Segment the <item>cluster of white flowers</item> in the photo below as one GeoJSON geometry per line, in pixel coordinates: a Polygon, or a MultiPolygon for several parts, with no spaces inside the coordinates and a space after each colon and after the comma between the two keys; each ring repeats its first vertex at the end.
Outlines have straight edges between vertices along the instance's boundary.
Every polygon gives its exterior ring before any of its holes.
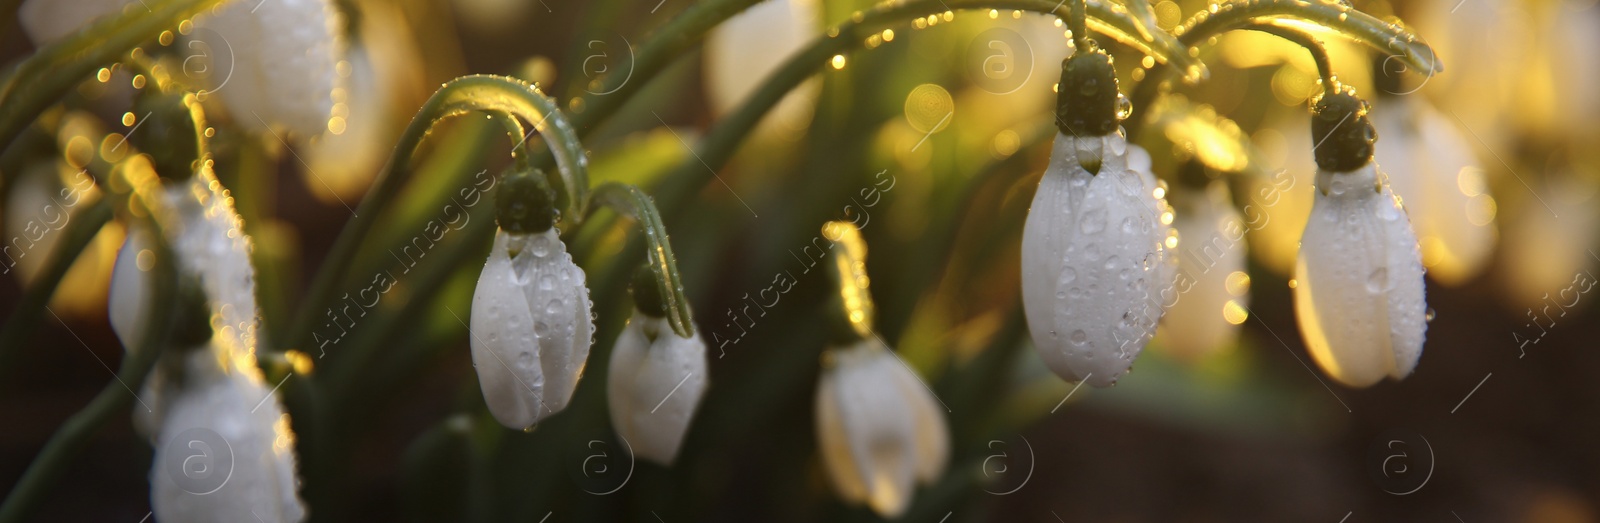
{"type": "MultiPolygon", "coordinates": [[[[237,125],[260,130],[279,126],[307,138],[320,135],[329,128],[330,118],[345,116],[335,112],[342,81],[336,69],[343,56],[342,17],[330,0],[275,0],[268,2],[230,2],[211,13],[197,17],[193,36],[207,49],[189,57],[210,61],[205,67],[227,68],[205,72],[205,88],[220,98],[237,125]]],[[[145,9],[138,0],[26,0],[17,12],[23,28],[37,45],[52,43],[85,28],[99,18],[130,8],[145,9]]]]}
{"type": "MultiPolygon", "coordinates": [[[[256,365],[256,333],[258,322],[250,242],[228,194],[215,177],[208,160],[189,179],[170,183],[160,194],[175,218],[166,233],[181,277],[196,279],[207,304],[211,335],[197,347],[183,347],[182,372],[170,373],[158,366],[140,394],[140,405],[135,408],[135,427],[153,443],[156,452],[150,478],[152,507],[160,521],[250,520],[252,516],[274,522],[303,521],[306,511],[299,497],[293,434],[287,416],[256,365]]],[[[113,273],[109,313],[114,331],[130,351],[142,342],[149,312],[150,275],[154,262],[150,230],[135,226],[120,252],[113,273]]]]}
{"type": "MultiPolygon", "coordinates": [[[[1166,189],[1148,171],[1151,162],[1143,149],[1128,145],[1110,115],[1111,99],[1102,91],[1077,85],[1116,84],[1105,59],[1081,53],[1068,60],[1063,77],[1060,125],[1048,168],[1040,182],[1023,234],[1022,276],[1024,304],[1034,343],[1047,366],[1064,379],[1109,387],[1125,374],[1154,332],[1167,307],[1180,303],[1163,331],[1180,354],[1195,355],[1214,349],[1246,317],[1242,246],[1230,241],[1215,253],[1182,262],[1206,264],[1184,268],[1195,279],[1179,289],[1174,286],[1179,231],[1199,239],[1204,250],[1237,219],[1223,185],[1215,182],[1184,203],[1180,217],[1165,202],[1166,189]],[[1179,291],[1193,294],[1178,300],[1179,291]]],[[[1353,387],[1367,387],[1387,376],[1398,380],[1410,374],[1421,354],[1427,319],[1420,248],[1408,216],[1372,161],[1375,136],[1365,103],[1348,92],[1332,92],[1314,102],[1313,134],[1323,138],[1316,145],[1318,191],[1303,233],[1295,277],[1295,304],[1302,333],[1312,357],[1333,379],[1353,387]]]]}

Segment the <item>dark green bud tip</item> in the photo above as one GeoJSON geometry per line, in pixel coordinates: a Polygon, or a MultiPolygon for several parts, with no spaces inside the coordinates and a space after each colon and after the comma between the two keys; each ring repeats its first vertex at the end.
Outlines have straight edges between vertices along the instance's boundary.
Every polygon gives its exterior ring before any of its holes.
{"type": "Polygon", "coordinates": [[[171,338],[174,346],[184,348],[201,346],[209,342],[214,332],[210,323],[211,314],[207,299],[198,278],[188,277],[183,279],[177,290],[178,295],[173,313],[173,327],[171,338]]]}
{"type": "Polygon", "coordinates": [[[1191,158],[1180,165],[1177,174],[1177,179],[1178,183],[1185,187],[1201,190],[1208,186],[1213,178],[1212,174],[1204,164],[1197,159],[1191,158]]]}
{"type": "Polygon", "coordinates": [[[543,232],[552,228],[555,221],[554,201],[553,196],[543,182],[545,175],[543,171],[535,169],[530,173],[509,173],[502,182],[496,200],[496,220],[500,228],[508,232],[522,234],[543,232]]]}
{"type": "Polygon", "coordinates": [[[1118,83],[1110,56],[1101,51],[1081,51],[1064,60],[1058,91],[1056,110],[1056,124],[1062,134],[1083,138],[1108,135],[1116,131],[1120,123],[1118,83]]]}
{"type": "Polygon", "coordinates": [[[1368,117],[1369,105],[1363,100],[1355,96],[1352,89],[1322,96],[1313,103],[1312,136],[1315,158],[1319,168],[1332,172],[1347,172],[1363,167],[1371,161],[1373,153],[1373,145],[1377,138],[1375,130],[1368,117]]]}
{"type": "Polygon", "coordinates": [[[196,124],[185,94],[170,94],[148,89],[136,97],[134,104],[134,116],[143,119],[127,136],[128,141],[141,152],[149,155],[158,174],[162,179],[173,181],[185,181],[194,174],[194,164],[199,154],[196,124]]]}
{"type": "Polygon", "coordinates": [[[632,295],[638,311],[648,316],[658,318],[666,316],[667,308],[654,272],[648,263],[647,263],[640,266],[633,275],[632,288],[632,295]]]}

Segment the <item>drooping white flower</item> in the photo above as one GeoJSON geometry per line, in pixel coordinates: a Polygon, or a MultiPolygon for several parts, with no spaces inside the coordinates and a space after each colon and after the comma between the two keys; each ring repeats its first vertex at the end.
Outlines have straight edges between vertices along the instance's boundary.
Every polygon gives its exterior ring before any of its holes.
{"type": "MultiPolygon", "coordinates": [[[[707,98],[716,114],[726,114],[733,111],[756,91],[763,79],[775,71],[790,57],[800,52],[820,28],[818,20],[819,2],[815,0],[774,0],[756,3],[708,32],[706,37],[704,74],[707,98]]],[[[780,101],[758,127],[758,135],[793,134],[806,128],[811,119],[820,82],[814,79],[798,86],[780,101]]]]}
{"type": "MultiPolygon", "coordinates": [[[[258,325],[254,273],[250,258],[253,242],[244,232],[242,221],[233,207],[231,197],[216,178],[210,166],[206,163],[189,180],[170,183],[162,192],[166,205],[176,218],[166,231],[180,274],[197,277],[212,309],[212,327],[220,344],[228,351],[253,358],[258,325]]],[[[109,314],[113,328],[125,347],[131,350],[140,343],[148,307],[145,302],[150,286],[148,271],[153,270],[153,254],[148,230],[134,225],[118,254],[113,273],[110,295],[109,314]]]]}
{"type": "Polygon", "coordinates": [[[1242,218],[1233,206],[1226,182],[1214,179],[1204,189],[1174,193],[1172,199],[1177,212],[1173,226],[1183,240],[1182,245],[1176,252],[1181,274],[1179,287],[1181,292],[1169,306],[1158,330],[1162,346],[1184,359],[1196,360],[1233,343],[1239,326],[1246,318],[1250,277],[1245,271],[1247,249],[1242,218]]]}
{"type": "Polygon", "coordinates": [[[929,484],[943,474],[949,451],[948,432],[935,397],[909,368],[875,336],[848,346],[830,349],[825,356],[825,366],[819,380],[815,401],[817,436],[824,463],[836,492],[847,501],[866,504],[883,517],[894,519],[905,512],[916,484],[929,484]]]}
{"type": "Polygon", "coordinates": [[[231,58],[230,68],[205,73],[209,91],[223,101],[236,125],[257,130],[280,126],[303,137],[315,137],[329,129],[330,118],[345,115],[335,114],[335,106],[345,96],[336,67],[343,58],[342,18],[331,0],[272,0],[265,2],[229,2],[214,12],[196,19],[196,35],[213,56],[212,65],[221,69],[224,57],[231,58]]]}
{"type": "Polygon", "coordinates": [[[1297,317],[1311,357],[1335,380],[1352,387],[1368,387],[1387,376],[1400,380],[1412,372],[1421,354],[1426,327],[1422,261],[1416,237],[1405,212],[1387,184],[1378,178],[1376,166],[1371,163],[1350,172],[1317,171],[1315,201],[1304,232],[1295,277],[1297,284],[1294,290],[1297,317]]]}
{"type": "Polygon", "coordinates": [[[496,419],[509,428],[523,429],[566,407],[584,369],[592,341],[593,328],[590,300],[583,270],[575,264],[553,227],[542,232],[522,234],[499,231],[474,293],[470,325],[472,356],[486,403],[496,419]]]}
{"type": "Polygon", "coordinates": [[[1400,174],[1389,179],[1394,193],[1401,198],[1419,238],[1424,264],[1431,278],[1446,285],[1459,285],[1474,277],[1485,265],[1496,239],[1494,222],[1497,206],[1484,177],[1485,171],[1479,168],[1471,145],[1453,121],[1442,115],[1424,100],[1407,96],[1382,98],[1383,108],[1372,115],[1373,124],[1382,140],[1375,146],[1374,159],[1386,171],[1400,174]]]}
{"type": "Polygon", "coordinates": [[[298,495],[294,439],[289,420],[255,367],[234,366],[223,348],[212,345],[193,349],[186,357],[183,378],[168,380],[161,396],[167,398],[166,413],[153,440],[156,447],[150,478],[152,507],[156,520],[165,522],[261,521],[272,523],[302,522],[307,510],[298,495]]]}
{"type": "Polygon", "coordinates": [[[1049,166],[1042,178],[1023,231],[1022,270],[1024,308],[1034,343],[1048,367],[1068,381],[1086,381],[1098,387],[1111,386],[1123,374],[1153,335],[1162,313],[1161,294],[1170,287],[1173,274],[1166,249],[1176,246],[1176,237],[1169,234],[1171,215],[1153,176],[1129,169],[1130,148],[1120,131],[1103,136],[1073,137],[1057,132],[1049,166]],[[1093,174],[1085,167],[1097,164],[1099,173],[1093,174]]]}
{"type": "Polygon", "coordinates": [[[650,315],[636,310],[618,338],[610,360],[608,374],[608,403],[613,426],[636,456],[667,466],[674,462],[691,420],[706,389],[708,376],[704,342],[698,332],[687,338],[674,333],[666,317],[650,315]]]}
{"type": "Polygon", "coordinates": [[[1330,376],[1351,387],[1367,387],[1388,376],[1399,380],[1410,374],[1420,357],[1426,328],[1423,266],[1417,238],[1403,207],[1372,160],[1376,134],[1369,118],[1369,105],[1346,88],[1336,86],[1312,104],[1311,135],[1323,137],[1312,145],[1317,165],[1313,205],[1304,230],[1293,280],[1297,319],[1309,353],[1330,376]]]}

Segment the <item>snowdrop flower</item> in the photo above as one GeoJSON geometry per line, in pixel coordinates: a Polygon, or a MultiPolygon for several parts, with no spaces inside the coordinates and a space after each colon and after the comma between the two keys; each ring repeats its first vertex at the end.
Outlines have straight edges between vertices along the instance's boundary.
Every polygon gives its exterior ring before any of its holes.
{"type": "Polygon", "coordinates": [[[289,421],[271,392],[252,362],[249,367],[232,365],[222,346],[206,345],[188,352],[181,380],[168,380],[166,414],[154,439],[156,447],[150,479],[152,508],[156,519],[163,522],[256,521],[275,523],[302,522],[307,510],[299,497],[293,434],[289,421]]]}
{"type": "Polygon", "coordinates": [[[1418,234],[1424,264],[1431,279],[1447,285],[1460,285],[1476,275],[1485,266],[1496,239],[1494,222],[1497,206],[1488,189],[1483,170],[1478,167],[1471,145],[1455,123],[1434,109],[1426,100],[1406,95],[1382,98],[1383,108],[1372,116],[1373,125],[1383,140],[1376,145],[1374,160],[1387,171],[1400,174],[1389,179],[1393,192],[1400,197],[1418,234]]]}
{"type": "MultiPolygon", "coordinates": [[[[195,35],[206,50],[185,56],[213,60],[208,66],[228,65],[227,69],[204,73],[208,91],[220,97],[238,125],[259,130],[278,125],[306,137],[318,136],[331,127],[331,117],[344,117],[336,107],[345,95],[336,67],[343,57],[342,18],[331,0],[274,0],[267,2],[230,2],[194,20],[200,29],[195,35]]],[[[101,18],[130,8],[145,9],[137,0],[27,0],[18,10],[21,25],[36,45],[53,43],[101,18]]]]}
{"type": "Polygon", "coordinates": [[[342,18],[331,0],[273,0],[266,2],[228,2],[213,13],[196,18],[196,35],[215,55],[224,56],[231,52],[231,69],[208,73],[209,90],[221,99],[237,125],[258,130],[281,127],[304,137],[315,137],[330,129],[342,129],[343,101],[347,95],[337,70],[343,57],[342,18]]]}
{"type": "Polygon", "coordinates": [[[485,400],[494,417],[508,428],[525,429],[567,406],[582,374],[589,353],[594,329],[591,314],[592,307],[585,283],[585,273],[573,261],[553,226],[552,196],[532,179],[542,174],[508,176],[497,199],[499,231],[474,293],[470,326],[472,356],[485,400]]]}
{"type": "Polygon", "coordinates": [[[815,405],[818,441],[828,474],[837,493],[847,501],[866,504],[883,517],[892,519],[905,513],[915,484],[929,484],[943,474],[949,451],[948,434],[936,399],[910,368],[874,336],[829,350],[824,357],[825,367],[818,382],[815,405]]]}
{"type": "MultiPolygon", "coordinates": [[[[777,70],[788,58],[800,52],[818,31],[819,0],[776,0],[756,3],[711,30],[706,36],[704,73],[707,96],[714,111],[720,115],[730,113],[754,93],[762,81],[777,70]]],[[[814,79],[804,83],[785,96],[773,109],[758,127],[758,135],[791,135],[806,128],[810,123],[820,82],[814,79]]]]}
{"type": "Polygon", "coordinates": [[[689,337],[680,336],[670,327],[652,272],[644,267],[637,274],[633,285],[636,307],[633,316],[619,336],[610,359],[608,375],[608,403],[613,426],[636,456],[667,466],[674,462],[690,422],[705,391],[708,377],[704,342],[698,332],[689,337]]]}
{"type": "Polygon", "coordinates": [[[1068,381],[1086,381],[1098,387],[1113,386],[1153,335],[1162,312],[1160,295],[1170,287],[1172,274],[1166,250],[1177,246],[1177,238],[1167,231],[1173,217],[1153,176],[1129,168],[1130,148],[1117,123],[1128,109],[1118,91],[1108,56],[1097,52],[1080,52],[1067,61],[1062,77],[1057,133],[1049,166],[1042,178],[1023,231],[1022,274],[1024,308],[1035,345],[1049,368],[1068,381]]]}
{"type": "Polygon", "coordinates": [[[1418,243],[1405,212],[1371,160],[1374,138],[1365,103],[1348,91],[1323,96],[1315,105],[1311,134],[1325,137],[1315,152],[1317,164],[1315,200],[1304,231],[1295,273],[1295,305],[1302,334],[1313,358],[1333,379],[1352,387],[1368,387],[1387,376],[1400,380],[1412,372],[1421,354],[1426,326],[1422,262],[1418,243]]]}
{"type": "MultiPolygon", "coordinates": [[[[1183,240],[1183,250],[1177,256],[1181,274],[1178,286],[1181,293],[1169,306],[1159,329],[1161,345],[1185,360],[1197,360],[1231,344],[1240,325],[1248,318],[1247,307],[1250,278],[1246,272],[1246,251],[1243,220],[1233,205],[1226,182],[1219,179],[1206,182],[1199,189],[1174,193],[1172,197],[1177,216],[1173,225],[1183,240]]],[[[1200,169],[1199,163],[1189,163],[1186,168],[1200,169]]]]}

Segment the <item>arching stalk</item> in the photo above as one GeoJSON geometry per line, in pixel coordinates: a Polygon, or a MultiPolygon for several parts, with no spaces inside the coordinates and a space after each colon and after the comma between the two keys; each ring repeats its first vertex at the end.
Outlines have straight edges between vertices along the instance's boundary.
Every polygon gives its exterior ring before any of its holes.
{"type": "Polygon", "coordinates": [[[675,257],[659,212],[651,198],[636,186],[612,182],[597,187],[593,193],[593,203],[604,205],[634,219],[639,225],[648,244],[647,259],[666,309],[666,316],[677,334],[684,337],[692,337],[694,330],[691,311],[686,297],[675,257]]]}

